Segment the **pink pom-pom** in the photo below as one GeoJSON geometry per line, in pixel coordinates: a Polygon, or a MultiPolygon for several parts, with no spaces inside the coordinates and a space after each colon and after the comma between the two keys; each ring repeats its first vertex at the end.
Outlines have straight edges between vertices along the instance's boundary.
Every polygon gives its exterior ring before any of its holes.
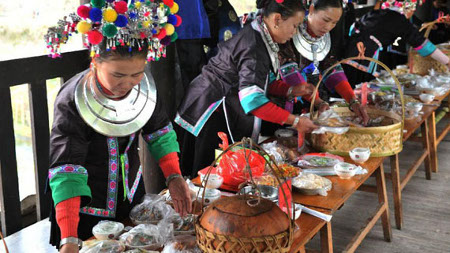
{"type": "Polygon", "coordinates": [[[90,8],[88,6],[82,5],[77,8],[77,12],[78,16],[84,19],[89,18],[89,16],[90,8]]]}
{"type": "Polygon", "coordinates": [[[179,27],[181,25],[182,21],[182,19],[179,15],[175,14],[173,15],[175,15],[177,19],[177,24],[176,22],[175,27],[179,27]]]}
{"type": "Polygon", "coordinates": [[[284,2],[284,0],[276,0],[276,2],[280,4],[284,2]]]}
{"type": "Polygon", "coordinates": [[[170,8],[173,6],[174,2],[173,0],[163,0],[163,3],[169,7],[170,8]]]}
{"type": "Polygon", "coordinates": [[[126,12],[128,10],[127,3],[126,1],[118,1],[120,2],[115,2],[115,4],[114,9],[115,9],[117,13],[122,14],[126,12]]]}
{"type": "Polygon", "coordinates": [[[88,40],[91,44],[95,45],[100,44],[103,39],[103,34],[96,30],[93,30],[88,32],[88,40]]]}

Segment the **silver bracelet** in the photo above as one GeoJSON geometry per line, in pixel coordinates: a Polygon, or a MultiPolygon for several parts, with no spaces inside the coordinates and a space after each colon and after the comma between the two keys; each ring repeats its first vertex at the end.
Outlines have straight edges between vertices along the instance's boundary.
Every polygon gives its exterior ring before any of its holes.
{"type": "Polygon", "coordinates": [[[167,188],[169,186],[170,182],[176,178],[183,177],[179,174],[174,173],[174,174],[169,175],[166,179],[166,182],[165,183],[167,188]]]}
{"type": "Polygon", "coordinates": [[[65,237],[67,238],[63,238],[60,242],[60,246],[59,247],[60,249],[63,245],[68,244],[73,244],[78,245],[79,249],[81,249],[83,244],[83,241],[81,239],[73,237],[65,237]]]}
{"type": "Polygon", "coordinates": [[[294,87],[295,86],[291,86],[290,88],[289,86],[288,92],[287,90],[286,97],[288,97],[289,98],[292,94],[294,87]]]}
{"type": "Polygon", "coordinates": [[[300,118],[300,116],[296,116],[293,122],[292,127],[296,128],[297,124],[298,125],[300,118]]]}

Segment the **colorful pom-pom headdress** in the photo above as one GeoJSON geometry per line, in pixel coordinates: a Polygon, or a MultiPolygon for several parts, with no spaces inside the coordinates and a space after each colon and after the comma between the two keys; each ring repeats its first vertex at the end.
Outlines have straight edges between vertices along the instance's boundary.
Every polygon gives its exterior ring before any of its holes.
{"type": "Polygon", "coordinates": [[[403,13],[407,10],[415,9],[417,6],[417,4],[421,5],[426,1],[424,0],[407,0],[401,1],[391,0],[387,0],[383,2],[381,6],[382,9],[390,9],[398,11],[402,13],[403,13]]]}
{"type": "Polygon", "coordinates": [[[156,61],[165,56],[165,47],[176,40],[178,36],[175,30],[182,22],[181,17],[176,14],[178,11],[178,4],[172,0],[131,0],[127,1],[119,0],[91,0],[90,4],[82,5],[78,7],[76,13],[72,13],[57,23],[57,26],[49,28],[47,33],[44,37],[46,41],[50,56],[54,58],[61,56],[60,45],[65,44],[73,33],[79,33],[83,34],[83,44],[91,50],[91,57],[95,57],[99,52],[99,45],[106,37],[106,50],[115,50],[117,46],[127,46],[130,48],[137,46],[140,50],[144,40],[148,41],[148,61],[156,61]]]}

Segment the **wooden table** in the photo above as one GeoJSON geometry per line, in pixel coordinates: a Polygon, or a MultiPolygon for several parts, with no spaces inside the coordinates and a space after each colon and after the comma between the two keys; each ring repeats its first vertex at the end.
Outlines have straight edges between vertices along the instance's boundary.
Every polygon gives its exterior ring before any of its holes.
{"type": "MultiPolygon", "coordinates": [[[[329,191],[327,196],[309,196],[294,192],[293,196],[294,202],[302,204],[309,207],[321,208],[327,210],[332,214],[337,211],[357,189],[372,192],[376,192],[378,195],[378,206],[374,213],[368,220],[364,227],[356,234],[346,248],[344,252],[354,252],[367,234],[374,226],[377,220],[381,218],[385,241],[391,241],[392,235],[390,223],[388,203],[383,165],[384,158],[371,158],[363,164],[363,167],[367,169],[368,173],[361,175],[357,175],[349,179],[341,179],[336,176],[331,176],[327,177],[333,182],[333,188],[329,191]],[[376,178],[376,186],[368,186],[362,184],[373,174],[376,178]]],[[[328,231],[331,237],[331,224],[327,223],[328,231]]],[[[351,160],[346,156],[346,162],[351,162],[351,160]]],[[[328,251],[332,252],[331,246],[328,251]]]]}
{"type": "MultiPolygon", "coordinates": [[[[425,105],[422,110],[420,117],[410,120],[405,120],[404,129],[403,141],[411,140],[421,142],[423,149],[421,155],[416,159],[403,177],[401,179],[400,172],[399,155],[397,154],[390,157],[391,173],[386,173],[386,178],[391,179],[393,188],[394,212],[397,229],[402,229],[403,218],[402,201],[401,192],[423,162],[425,166],[425,175],[427,180],[431,180],[432,174],[431,172],[437,172],[438,168],[437,147],[439,138],[441,141],[450,129],[450,125],[449,123],[438,139],[436,136],[435,112],[438,106],[429,106],[425,105]],[[421,129],[421,138],[415,138],[411,135],[420,127],[421,129]]],[[[445,97],[450,96],[450,91],[445,95],[436,98],[433,104],[440,104],[445,97]]]]}

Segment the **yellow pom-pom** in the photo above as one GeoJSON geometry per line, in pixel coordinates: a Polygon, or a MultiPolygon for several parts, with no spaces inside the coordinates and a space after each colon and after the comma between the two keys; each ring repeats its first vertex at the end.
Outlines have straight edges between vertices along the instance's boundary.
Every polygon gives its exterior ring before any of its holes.
{"type": "Polygon", "coordinates": [[[171,36],[175,31],[175,29],[173,25],[168,23],[164,26],[164,27],[166,31],[166,35],[171,36]]]}
{"type": "Polygon", "coordinates": [[[172,14],[176,14],[178,12],[179,8],[178,4],[175,2],[174,1],[172,8],[171,6],[170,10],[172,14]]]}
{"type": "Polygon", "coordinates": [[[85,34],[90,31],[91,27],[91,24],[85,21],[81,21],[78,23],[76,28],[79,33],[84,34],[85,34]]]}
{"type": "Polygon", "coordinates": [[[150,25],[150,21],[144,21],[143,23],[142,21],[142,25],[144,28],[148,28],[150,25]]]}
{"type": "Polygon", "coordinates": [[[111,23],[115,21],[116,21],[118,15],[116,11],[115,10],[111,8],[107,8],[107,9],[103,11],[103,17],[105,20],[106,21],[111,23]]]}
{"type": "Polygon", "coordinates": [[[141,6],[141,2],[138,1],[134,3],[135,7],[135,8],[139,9],[141,6]]]}

